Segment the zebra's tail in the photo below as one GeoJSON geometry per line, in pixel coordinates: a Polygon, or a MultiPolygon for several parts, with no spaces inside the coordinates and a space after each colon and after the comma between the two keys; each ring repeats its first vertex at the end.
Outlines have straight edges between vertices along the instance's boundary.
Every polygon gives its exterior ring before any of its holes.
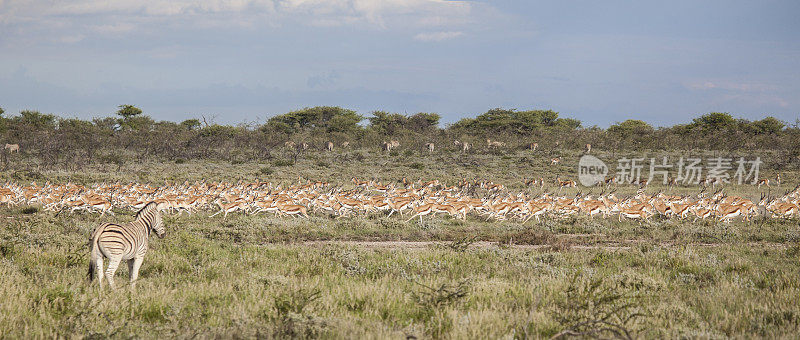
{"type": "Polygon", "coordinates": [[[90,282],[94,280],[95,273],[97,261],[99,254],[98,240],[101,233],[105,226],[105,224],[97,227],[93,232],[91,236],[90,243],[90,263],[88,273],[88,277],[90,282]]]}

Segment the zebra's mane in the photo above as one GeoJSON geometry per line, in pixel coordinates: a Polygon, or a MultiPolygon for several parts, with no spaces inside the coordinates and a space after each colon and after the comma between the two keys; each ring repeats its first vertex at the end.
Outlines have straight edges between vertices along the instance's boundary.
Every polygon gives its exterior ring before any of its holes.
{"type": "Polygon", "coordinates": [[[157,207],[158,203],[154,201],[151,201],[136,213],[135,218],[138,220],[145,212],[149,212],[151,210],[157,210],[157,207]]]}

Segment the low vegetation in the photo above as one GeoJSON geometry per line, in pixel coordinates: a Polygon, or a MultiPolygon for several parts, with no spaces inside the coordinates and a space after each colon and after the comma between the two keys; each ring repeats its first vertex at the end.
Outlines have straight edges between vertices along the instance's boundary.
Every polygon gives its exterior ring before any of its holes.
{"type": "MultiPolygon", "coordinates": [[[[590,218],[582,215],[529,221],[439,217],[405,222],[406,217],[377,215],[334,218],[313,213],[309,219],[258,215],[165,214],[166,238],[152,240],[135,291],[124,284],[128,275],[126,265],[117,272],[119,286],[115,291],[88,283],[88,235],[98,223],[132,220],[132,210],[114,209],[116,216],[46,211],[37,206],[0,207],[0,218],[0,335],[11,338],[215,338],[536,338],[591,337],[618,338],[794,338],[800,331],[800,264],[800,233],[796,219],[773,219],[759,215],[751,221],[681,220],[655,217],[647,221],[590,218]]],[[[725,185],[725,193],[757,200],[760,195],[782,195],[800,180],[794,148],[796,129],[763,122],[748,122],[712,115],[687,125],[691,131],[713,123],[755,137],[738,139],[713,151],[689,147],[725,139],[667,138],[663,147],[650,144],[653,137],[677,133],[676,127],[655,129],[632,121],[607,130],[576,128],[570,119],[550,126],[552,113],[490,113],[510,119],[541,119],[526,138],[506,138],[507,148],[489,149],[467,130],[491,120],[485,117],[440,130],[431,114],[404,116],[377,113],[379,120],[357,130],[343,130],[357,115],[330,122],[329,109],[296,112],[280,119],[282,135],[268,128],[214,126],[197,120],[178,124],[150,122],[134,109],[122,106],[119,118],[85,123],[31,114],[3,119],[2,137],[20,139],[21,153],[5,154],[0,181],[50,183],[182,183],[186,181],[263,181],[285,186],[310,179],[348,186],[352,177],[395,183],[407,176],[411,181],[437,179],[450,186],[462,178],[489,179],[511,191],[535,194],[554,190],[555,177],[576,178],[575,165],[586,141],[595,145],[591,153],[605,160],[628,156],[666,157],[761,156],[763,178],[783,175],[782,186],[725,185]],[[446,144],[455,139],[473,141],[482,147],[466,152],[446,144]],[[400,150],[382,151],[379,144],[390,136],[400,139],[400,150]],[[549,185],[543,189],[525,186],[525,179],[544,177],[549,185]],[[322,150],[313,138],[336,140],[334,152],[322,150]],[[431,153],[421,147],[428,137],[444,146],[431,153]],[[308,151],[283,146],[287,140],[312,144],[308,151]],[[539,150],[527,150],[522,140],[541,140],[539,150]],[[78,143],[65,152],[64,141],[78,143]],[[552,157],[561,157],[559,165],[549,165],[552,157]],[[307,122],[327,118],[328,125],[307,122]],[[752,151],[742,145],[755,141],[752,151]],[[385,123],[401,119],[402,125],[385,123]],[[322,137],[311,133],[323,129],[322,137]]],[[[674,188],[651,184],[650,193],[697,194],[699,186],[680,185],[674,188]]],[[[601,188],[565,188],[563,194],[600,193],[601,188]]],[[[618,195],[634,195],[636,186],[618,186],[618,195]]]]}
{"type": "MultiPolygon", "coordinates": [[[[550,110],[532,110],[492,109],[473,118],[465,118],[446,127],[440,127],[440,116],[434,113],[419,113],[408,115],[376,111],[365,117],[352,110],[336,107],[312,107],[272,117],[263,123],[240,124],[236,126],[215,124],[213,118],[191,119],[182,122],[156,121],[134,105],[121,105],[114,116],[87,120],[68,118],[32,110],[21,111],[18,115],[0,114],[0,142],[20,145],[19,154],[3,154],[3,170],[19,170],[19,161],[35,159],[37,168],[79,170],[91,165],[101,163],[120,168],[125,164],[147,161],[182,163],[192,160],[224,161],[237,164],[262,160],[291,165],[300,155],[327,150],[327,142],[332,142],[334,152],[339,153],[358,149],[378,151],[383,143],[391,140],[399,142],[399,149],[389,150],[392,155],[410,156],[409,152],[427,153],[426,143],[435,144],[434,154],[464,153],[464,145],[468,144],[467,153],[499,155],[529,148],[536,142],[538,151],[551,155],[582,150],[588,143],[596,149],[616,153],[715,150],[731,153],[748,153],[760,150],[769,150],[775,153],[774,161],[784,167],[797,166],[800,162],[800,130],[796,122],[783,122],[772,117],[752,121],[737,118],[727,113],[710,113],[702,115],[688,123],[667,127],[654,127],[643,121],[625,120],[604,129],[594,126],[583,126],[582,122],[550,110]],[[500,143],[503,147],[487,148],[487,139],[500,143]]],[[[409,162],[413,169],[420,163],[409,162]]]]}
{"type": "MultiPolygon", "coordinates": [[[[572,335],[615,337],[790,337],[800,330],[800,310],[795,299],[800,293],[796,223],[782,223],[681,226],[663,222],[650,225],[551,221],[539,224],[504,223],[475,227],[440,219],[428,225],[388,223],[382,220],[345,220],[339,222],[236,218],[225,221],[196,217],[167,217],[168,238],[153,241],[135,292],[123,286],[114,291],[100,290],[86,281],[87,235],[99,219],[88,215],[21,214],[14,210],[1,210],[2,218],[9,222],[0,235],[0,272],[4,283],[0,289],[0,328],[6,336],[27,338],[84,335],[100,337],[130,337],[255,336],[360,338],[364,337],[537,338],[572,335]],[[364,246],[343,242],[307,242],[318,237],[334,240],[385,239],[434,240],[417,248],[387,243],[364,246]],[[461,248],[465,234],[478,234],[480,241],[461,248]]],[[[123,265],[118,274],[122,283],[127,272],[123,265]]]]}

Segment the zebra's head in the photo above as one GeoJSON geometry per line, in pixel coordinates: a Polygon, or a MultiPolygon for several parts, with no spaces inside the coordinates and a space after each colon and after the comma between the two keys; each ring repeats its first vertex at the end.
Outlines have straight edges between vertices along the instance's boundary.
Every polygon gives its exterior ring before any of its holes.
{"type": "Polygon", "coordinates": [[[163,221],[160,213],[155,214],[155,218],[154,222],[152,226],[152,230],[154,230],[159,238],[163,239],[165,236],[166,231],[164,225],[163,226],[163,221]]]}
{"type": "Polygon", "coordinates": [[[155,231],[156,235],[160,238],[164,238],[166,232],[163,223],[160,210],[161,210],[160,204],[156,202],[150,202],[136,214],[136,220],[143,220],[150,227],[149,231],[155,231]]]}

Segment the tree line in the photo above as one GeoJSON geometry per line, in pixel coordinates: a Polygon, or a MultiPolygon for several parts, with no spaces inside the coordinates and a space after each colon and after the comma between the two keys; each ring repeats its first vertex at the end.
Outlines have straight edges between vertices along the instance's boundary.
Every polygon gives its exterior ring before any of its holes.
{"type": "Polygon", "coordinates": [[[796,161],[800,155],[800,130],[797,123],[791,125],[772,117],[756,120],[738,119],[728,113],[715,112],[702,115],[687,123],[666,127],[654,127],[644,121],[631,119],[616,123],[605,129],[594,126],[586,127],[577,119],[560,117],[558,112],[547,110],[492,109],[473,118],[466,118],[440,128],[440,116],[435,113],[404,114],[376,111],[366,117],[346,108],[325,106],[306,108],[272,117],[263,124],[222,125],[194,119],[177,122],[155,120],[134,105],[120,105],[114,116],[84,120],[25,110],[14,116],[7,116],[0,107],[0,143],[20,143],[23,155],[35,156],[45,166],[75,166],[95,162],[119,163],[127,160],[166,159],[170,160],[215,159],[242,161],[270,158],[289,141],[308,146],[308,150],[323,150],[329,140],[338,147],[347,142],[350,148],[380,148],[381,142],[397,139],[405,150],[422,150],[426,143],[435,143],[438,150],[457,151],[453,141],[467,142],[473,145],[471,152],[506,152],[526,148],[536,142],[542,150],[582,150],[588,142],[597,150],[621,151],[710,150],[741,152],[768,150],[779,153],[786,162],[796,161]],[[505,150],[490,150],[485,147],[488,138],[505,142],[505,150]]]}

